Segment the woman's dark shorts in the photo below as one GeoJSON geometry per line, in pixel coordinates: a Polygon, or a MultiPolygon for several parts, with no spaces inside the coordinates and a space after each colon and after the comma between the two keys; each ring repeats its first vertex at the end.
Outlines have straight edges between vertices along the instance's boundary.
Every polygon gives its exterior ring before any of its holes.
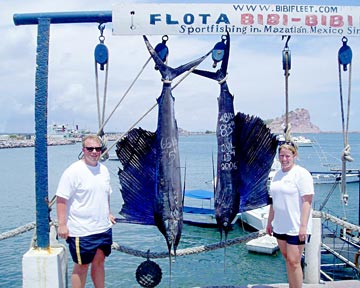
{"type": "Polygon", "coordinates": [[[278,239],[281,240],[285,241],[289,244],[296,245],[303,245],[310,242],[311,235],[307,235],[307,241],[300,241],[299,237],[297,234],[296,236],[284,234],[278,234],[274,232],[273,231],[273,236],[278,239]]]}
{"type": "Polygon", "coordinates": [[[88,264],[92,262],[97,250],[100,249],[104,252],[105,256],[109,256],[111,252],[112,238],[112,230],[111,228],[105,232],[97,234],[81,237],[68,237],[66,241],[69,245],[69,250],[71,255],[74,262],[78,264],[88,264]]]}

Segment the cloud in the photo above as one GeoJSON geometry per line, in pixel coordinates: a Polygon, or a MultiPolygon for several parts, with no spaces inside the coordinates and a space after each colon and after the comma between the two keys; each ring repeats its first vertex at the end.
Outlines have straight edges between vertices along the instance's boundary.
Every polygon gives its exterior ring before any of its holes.
{"type": "MultiPolygon", "coordinates": [[[[16,0],[8,4],[3,1],[0,5],[0,16],[3,20],[0,25],[3,43],[0,47],[0,55],[3,69],[0,70],[1,88],[0,106],[7,108],[0,115],[0,133],[11,132],[34,132],[34,98],[37,30],[36,26],[14,26],[12,17],[14,13],[54,11],[109,11],[114,3],[110,1],[77,1],[63,0],[60,9],[58,3],[43,0],[34,2],[16,0]]],[[[48,122],[77,124],[82,128],[97,130],[98,124],[94,60],[94,50],[99,41],[99,31],[96,23],[51,25],[50,38],[48,122]]],[[[285,81],[282,66],[282,52],[285,42],[280,37],[268,36],[259,37],[249,36],[234,36],[231,40],[231,45],[228,81],[229,89],[234,95],[235,110],[259,116],[264,119],[275,118],[285,113],[285,81]]],[[[341,45],[341,37],[315,37],[293,36],[289,42],[292,58],[292,66],[289,79],[289,109],[304,108],[309,110],[312,122],[323,130],[341,130],[341,123],[337,53],[341,45]]],[[[111,32],[111,24],[107,24],[105,30],[105,43],[109,50],[109,72],[106,107],[106,117],[111,113],[144,65],[149,57],[141,36],[113,36],[111,32]]],[[[174,91],[176,115],[179,127],[193,131],[215,130],[217,111],[217,98],[219,94],[219,85],[214,81],[190,74],[174,91]]],[[[160,95],[162,86],[160,73],[154,70],[154,63],[150,61],[133,87],[108,122],[105,131],[126,131],[156,103],[156,98],[160,95]]],[[[220,40],[220,35],[205,36],[169,36],[168,45],[170,50],[169,66],[176,67],[205,54],[220,40]]],[[[359,83],[360,61],[357,55],[360,45],[358,37],[350,37],[349,42],[354,54],[352,66],[352,94],[350,126],[352,130],[360,130],[359,83]]],[[[155,108],[138,125],[150,130],[156,130],[157,108],[155,108]]],[[[210,58],[200,65],[201,69],[212,70],[212,62],[210,58]]],[[[153,46],[161,41],[161,36],[148,36],[153,46]]],[[[103,95],[103,71],[99,75],[101,98],[103,95]]],[[[347,83],[344,77],[344,98],[347,99],[347,83]]]]}

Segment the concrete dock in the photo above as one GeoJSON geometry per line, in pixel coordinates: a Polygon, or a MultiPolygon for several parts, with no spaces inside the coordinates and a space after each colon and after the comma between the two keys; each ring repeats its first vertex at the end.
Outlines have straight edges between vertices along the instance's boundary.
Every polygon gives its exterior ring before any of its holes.
{"type": "MultiPolygon", "coordinates": [[[[334,281],[330,282],[330,281],[319,284],[303,284],[303,288],[360,288],[360,281],[356,280],[346,280],[342,281],[334,281]]],[[[290,286],[287,284],[249,284],[251,285],[243,286],[210,286],[200,287],[203,288],[287,288],[290,286]]],[[[195,288],[201,288],[199,287],[192,287],[195,288]]]]}

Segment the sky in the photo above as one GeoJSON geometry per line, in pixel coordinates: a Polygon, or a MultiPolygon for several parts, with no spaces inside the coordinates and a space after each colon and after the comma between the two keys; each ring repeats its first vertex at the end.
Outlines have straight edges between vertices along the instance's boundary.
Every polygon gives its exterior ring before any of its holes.
{"type": "MultiPolygon", "coordinates": [[[[111,11],[113,6],[124,1],[62,0],[61,2],[46,0],[29,1],[25,0],[0,1],[0,29],[2,37],[0,48],[1,65],[0,76],[0,104],[2,108],[0,115],[0,133],[35,133],[34,108],[37,26],[32,25],[14,26],[13,17],[15,13],[90,11],[111,11]]],[[[48,103],[48,124],[67,124],[96,132],[99,126],[97,107],[94,56],[94,50],[99,41],[98,25],[94,23],[80,24],[61,24],[51,25],[50,34],[48,103]]],[[[285,113],[285,79],[282,67],[282,53],[285,43],[280,36],[263,36],[232,36],[227,81],[230,91],[234,96],[235,111],[257,116],[265,120],[276,118],[285,113]]],[[[292,61],[289,82],[289,111],[299,108],[307,109],[311,117],[310,121],[324,131],[338,131],[342,129],[337,55],[342,44],[341,37],[299,36],[290,37],[289,46],[292,61]]],[[[160,95],[162,84],[159,72],[155,70],[153,62],[148,64],[130,91],[115,111],[115,107],[147,61],[149,55],[141,36],[113,36],[111,24],[106,24],[104,33],[106,45],[109,51],[109,72],[105,113],[105,119],[113,112],[104,128],[104,132],[123,132],[133,126],[156,102],[156,98],[160,95]]],[[[173,92],[178,127],[190,131],[216,131],[217,99],[220,86],[214,81],[190,74],[173,92]]],[[[168,65],[176,67],[204,55],[220,40],[221,35],[188,36],[184,35],[169,35],[168,46],[170,51],[168,65]]],[[[353,53],[349,131],[360,131],[360,57],[360,37],[349,37],[348,43],[353,53]]],[[[244,3],[269,4],[354,5],[351,0],[325,1],[248,1],[244,3]]],[[[152,131],[156,130],[157,112],[156,107],[136,125],[152,131]]],[[[100,71],[99,76],[101,104],[105,72],[100,71]]],[[[343,95],[346,104],[348,74],[344,74],[343,95]]],[[[161,35],[153,35],[148,37],[153,46],[161,41],[161,35]]],[[[208,70],[212,63],[210,59],[199,67],[208,70]]],[[[239,3],[243,1],[207,1],[213,3],[239,3]]],[[[206,3],[206,1],[183,1],[189,3],[206,3]]],[[[163,1],[141,1],[141,3],[157,3],[163,1]]],[[[164,1],[168,3],[180,1],[164,1]]]]}

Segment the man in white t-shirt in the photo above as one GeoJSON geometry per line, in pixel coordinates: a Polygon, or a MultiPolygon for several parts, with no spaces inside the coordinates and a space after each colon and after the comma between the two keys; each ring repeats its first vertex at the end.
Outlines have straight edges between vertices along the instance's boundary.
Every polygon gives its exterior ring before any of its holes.
{"type": "Polygon", "coordinates": [[[95,288],[101,288],[105,286],[105,274],[104,267],[105,257],[110,255],[112,242],[112,225],[115,224],[115,219],[110,210],[110,195],[112,191],[110,184],[110,178],[108,170],[105,165],[98,162],[102,151],[101,139],[94,135],[89,135],[83,138],[82,144],[83,158],[69,166],[63,173],[59,182],[56,194],[57,198],[58,235],[66,240],[69,245],[69,249],[74,263],[74,267],[71,279],[73,288],[81,288],[85,287],[88,269],[91,263],[91,275],[95,288]]]}

